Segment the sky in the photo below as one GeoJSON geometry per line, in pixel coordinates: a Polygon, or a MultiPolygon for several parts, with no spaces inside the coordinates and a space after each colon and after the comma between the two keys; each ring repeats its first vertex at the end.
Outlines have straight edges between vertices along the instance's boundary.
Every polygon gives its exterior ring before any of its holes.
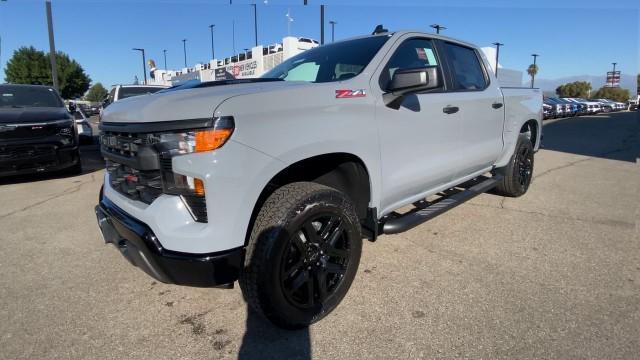
{"type": "MultiPolygon", "coordinates": [[[[320,39],[319,3],[325,4],[325,41],[331,41],[330,20],[336,21],[335,40],[371,33],[377,24],[382,24],[391,31],[408,29],[432,32],[429,24],[438,23],[447,27],[442,34],[484,46],[498,41],[505,44],[500,51],[500,62],[503,67],[524,71],[532,61],[531,53],[540,53],[538,78],[551,79],[581,75],[604,76],[615,61],[622,74],[638,74],[640,67],[640,48],[639,1],[617,0],[613,1],[541,0],[536,1],[480,0],[421,0],[309,0],[309,6],[302,6],[302,0],[233,0],[233,6],[226,0],[133,0],[52,0],[56,49],[67,53],[81,64],[94,82],[101,82],[106,86],[119,83],[131,83],[135,75],[142,79],[142,59],[132,48],[144,48],[148,59],[154,59],[159,67],[164,67],[162,49],[167,49],[167,67],[177,69],[184,66],[182,39],[186,39],[188,65],[209,61],[211,54],[210,24],[216,24],[214,36],[216,57],[222,58],[233,54],[232,23],[235,23],[235,47],[237,51],[254,46],[253,9],[250,3],[257,3],[258,27],[258,43],[266,45],[278,42],[287,34],[287,11],[294,20],[291,24],[291,35],[320,39]]],[[[0,0],[0,82],[4,81],[4,68],[12,53],[23,45],[49,51],[44,0],[0,0]]]]}

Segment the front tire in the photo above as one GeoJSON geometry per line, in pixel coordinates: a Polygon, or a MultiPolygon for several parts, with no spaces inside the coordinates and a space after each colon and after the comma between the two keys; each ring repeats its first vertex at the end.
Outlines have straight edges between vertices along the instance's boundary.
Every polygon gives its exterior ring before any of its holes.
{"type": "Polygon", "coordinates": [[[346,195],[332,188],[315,183],[299,182],[286,185],[273,192],[260,209],[251,232],[243,271],[240,278],[240,285],[246,300],[253,309],[279,327],[290,329],[304,328],[321,319],[332,311],[345,296],[356,274],[361,254],[362,240],[359,222],[353,205],[346,195]]]}
{"type": "Polygon", "coordinates": [[[523,133],[520,134],[513,154],[508,165],[502,168],[497,169],[496,173],[504,176],[503,180],[499,182],[494,191],[496,194],[509,197],[518,197],[524,195],[527,191],[532,179],[534,162],[534,149],[530,137],[523,133]]]}

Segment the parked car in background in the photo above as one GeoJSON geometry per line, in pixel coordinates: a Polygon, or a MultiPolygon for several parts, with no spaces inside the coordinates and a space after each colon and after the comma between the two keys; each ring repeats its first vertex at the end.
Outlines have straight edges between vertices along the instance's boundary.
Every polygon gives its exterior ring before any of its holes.
{"type": "Polygon", "coordinates": [[[563,117],[565,113],[565,110],[566,106],[551,99],[552,98],[545,97],[543,100],[543,104],[545,104],[551,107],[551,117],[554,118],[563,117]]]}
{"type": "Polygon", "coordinates": [[[637,109],[638,107],[638,102],[635,100],[629,100],[626,105],[628,107],[626,107],[628,111],[633,111],[637,109]]]}
{"type": "Polygon", "coordinates": [[[131,97],[155,93],[156,92],[168,88],[168,86],[156,85],[114,85],[102,104],[100,115],[102,114],[102,110],[111,104],[120,100],[131,97]]]}
{"type": "Polygon", "coordinates": [[[578,106],[578,110],[577,114],[580,115],[587,114],[588,112],[588,107],[586,103],[582,102],[577,99],[573,98],[567,98],[565,97],[560,99],[571,102],[572,103],[577,105],[578,106]]]}
{"type": "Polygon", "coordinates": [[[591,114],[593,114],[601,112],[601,107],[599,102],[590,101],[583,98],[572,98],[573,100],[586,105],[586,113],[591,114]]]}
{"type": "Polygon", "coordinates": [[[16,175],[30,173],[59,170],[65,170],[75,173],[80,173],[82,169],[80,158],[78,129],[73,117],[68,111],[59,95],[52,87],[37,85],[21,85],[5,84],[0,86],[0,176],[16,175]]]}
{"type": "Polygon", "coordinates": [[[543,103],[543,119],[545,120],[554,117],[553,114],[554,116],[553,106],[549,105],[550,104],[543,103]]]}
{"type": "Polygon", "coordinates": [[[616,110],[614,104],[609,102],[603,101],[600,99],[591,99],[590,101],[596,102],[600,105],[602,112],[608,113],[616,110]]]}
{"type": "Polygon", "coordinates": [[[79,108],[73,112],[73,114],[76,124],[80,142],[82,144],[91,144],[93,141],[93,130],[88,121],[86,114],[79,108]]]}

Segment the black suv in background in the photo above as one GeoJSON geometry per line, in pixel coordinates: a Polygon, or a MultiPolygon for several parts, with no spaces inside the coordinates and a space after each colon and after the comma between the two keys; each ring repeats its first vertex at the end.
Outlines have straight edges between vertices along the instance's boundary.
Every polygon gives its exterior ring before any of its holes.
{"type": "Polygon", "coordinates": [[[0,84],[0,176],[17,175],[22,174],[65,169],[73,173],[80,173],[82,169],[79,154],[79,138],[75,121],[58,94],[53,88],[47,86],[0,84]]]}

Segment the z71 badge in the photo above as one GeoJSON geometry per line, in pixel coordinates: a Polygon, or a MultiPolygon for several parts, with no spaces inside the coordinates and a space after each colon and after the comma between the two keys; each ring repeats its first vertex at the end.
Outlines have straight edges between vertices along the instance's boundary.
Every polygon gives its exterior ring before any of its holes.
{"type": "Polygon", "coordinates": [[[358,89],[356,90],[346,89],[335,90],[335,97],[338,98],[352,98],[365,97],[366,93],[365,89],[358,89]]]}

